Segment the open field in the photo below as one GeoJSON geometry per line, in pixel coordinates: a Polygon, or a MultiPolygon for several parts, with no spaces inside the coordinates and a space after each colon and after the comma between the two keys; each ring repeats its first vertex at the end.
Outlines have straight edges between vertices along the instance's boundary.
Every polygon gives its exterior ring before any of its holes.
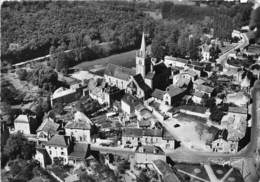
{"type": "Polygon", "coordinates": [[[127,52],[114,55],[109,56],[104,58],[97,59],[92,61],[86,61],[79,64],[73,67],[78,69],[87,70],[92,69],[98,66],[102,67],[110,63],[126,67],[130,68],[135,66],[135,58],[136,50],[132,50],[127,52]]]}

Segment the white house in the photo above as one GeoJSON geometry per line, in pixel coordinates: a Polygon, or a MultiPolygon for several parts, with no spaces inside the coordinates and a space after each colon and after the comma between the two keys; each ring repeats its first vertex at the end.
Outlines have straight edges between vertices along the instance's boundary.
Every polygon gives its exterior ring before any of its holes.
{"type": "Polygon", "coordinates": [[[92,121],[83,113],[78,111],[74,114],[74,120],[69,122],[65,125],[65,135],[67,136],[74,137],[72,138],[76,141],[74,142],[87,142],[87,143],[91,142],[90,132],[91,128],[92,121]]]}
{"type": "Polygon", "coordinates": [[[134,157],[137,164],[153,164],[151,163],[155,160],[161,160],[166,161],[166,156],[162,149],[160,147],[148,145],[138,146],[135,152],[135,156],[134,157]]]}
{"type": "Polygon", "coordinates": [[[167,67],[183,67],[183,68],[187,65],[189,61],[185,59],[175,57],[169,56],[165,56],[164,58],[164,62],[167,67]]]}
{"type": "Polygon", "coordinates": [[[58,135],[58,134],[54,136],[46,143],[45,148],[52,161],[53,164],[55,159],[55,158],[60,159],[63,164],[67,164],[68,162],[68,154],[70,153],[70,149],[71,145],[70,137],[69,137],[62,135],[58,135]]]}
{"type": "Polygon", "coordinates": [[[14,127],[15,128],[11,129],[10,133],[15,133],[19,131],[26,135],[28,135],[32,134],[32,129],[33,131],[32,125],[35,124],[36,120],[36,117],[32,116],[24,115],[26,114],[22,114],[18,116],[14,121],[14,127]]]}

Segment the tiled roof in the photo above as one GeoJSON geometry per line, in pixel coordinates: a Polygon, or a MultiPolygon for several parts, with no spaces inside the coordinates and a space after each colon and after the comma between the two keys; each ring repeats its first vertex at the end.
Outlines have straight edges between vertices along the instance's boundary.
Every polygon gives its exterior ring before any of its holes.
{"type": "Polygon", "coordinates": [[[134,70],[127,68],[112,64],[108,64],[105,70],[105,73],[103,74],[107,75],[118,78],[119,79],[128,81],[127,80],[131,77],[129,76],[134,76],[135,74],[135,70],[134,70]]]}
{"type": "Polygon", "coordinates": [[[46,144],[47,146],[51,145],[49,146],[56,146],[67,147],[68,145],[68,137],[63,135],[59,135],[57,134],[51,138],[46,144]]]}
{"type": "Polygon", "coordinates": [[[37,132],[42,131],[43,131],[52,135],[56,134],[59,127],[59,124],[56,123],[51,119],[47,117],[47,118],[44,119],[44,120],[37,130],[37,132]]]}
{"type": "Polygon", "coordinates": [[[202,114],[206,112],[207,110],[207,108],[202,106],[198,106],[186,105],[181,105],[183,106],[179,106],[178,109],[188,110],[189,111],[193,112],[202,113],[202,114]]]}
{"type": "Polygon", "coordinates": [[[174,85],[169,85],[171,86],[167,87],[166,92],[172,97],[177,96],[185,91],[186,89],[173,86],[174,85]]]}
{"type": "Polygon", "coordinates": [[[151,90],[149,86],[145,83],[142,76],[140,75],[142,74],[138,74],[134,76],[133,77],[133,78],[140,88],[145,92],[149,92],[151,90]]]}
{"type": "Polygon", "coordinates": [[[138,121],[139,127],[147,127],[151,126],[151,121],[149,120],[140,120],[142,121],[138,121]]]}
{"type": "Polygon", "coordinates": [[[22,114],[18,116],[14,121],[14,123],[29,123],[29,120],[27,115],[22,115],[22,114]]]}
{"type": "Polygon", "coordinates": [[[203,98],[204,94],[204,93],[196,91],[195,91],[193,95],[193,96],[201,98],[203,98]]]}
{"type": "Polygon", "coordinates": [[[206,82],[204,79],[198,78],[200,79],[195,80],[194,83],[194,84],[201,85],[206,82]]]}
{"type": "Polygon", "coordinates": [[[166,92],[159,89],[155,89],[152,94],[152,97],[156,98],[160,100],[163,100],[163,97],[165,93],[166,92]]]}
{"type": "Polygon", "coordinates": [[[123,136],[130,137],[140,137],[145,136],[158,137],[162,137],[162,130],[158,129],[148,129],[132,128],[124,128],[122,134],[123,136]]]}
{"type": "Polygon", "coordinates": [[[227,140],[228,134],[228,132],[225,128],[224,130],[220,130],[217,132],[215,140],[222,138],[222,139],[227,140]]]}
{"type": "Polygon", "coordinates": [[[164,129],[163,134],[163,139],[166,140],[174,140],[175,138],[174,137],[168,130],[164,129]]]}
{"type": "Polygon", "coordinates": [[[142,137],[142,133],[143,133],[142,129],[136,128],[124,128],[122,131],[122,136],[129,137],[142,137]]]}
{"type": "Polygon", "coordinates": [[[143,136],[147,136],[158,137],[162,137],[162,130],[160,129],[144,129],[143,132],[143,136]]]}
{"type": "Polygon", "coordinates": [[[69,155],[69,158],[77,158],[84,159],[86,156],[88,149],[88,144],[82,143],[76,143],[73,148],[73,153],[72,151],[69,155]]]}
{"type": "Polygon", "coordinates": [[[141,102],[135,97],[129,94],[125,94],[122,99],[122,101],[133,107],[134,107],[140,104],[141,102]]]}
{"type": "Polygon", "coordinates": [[[86,130],[90,130],[91,127],[90,127],[89,123],[84,122],[80,121],[82,122],[71,121],[67,123],[65,127],[65,128],[70,129],[86,130]]]}
{"type": "Polygon", "coordinates": [[[214,88],[204,85],[198,85],[196,88],[196,90],[208,93],[212,93],[214,89],[214,88]]]}

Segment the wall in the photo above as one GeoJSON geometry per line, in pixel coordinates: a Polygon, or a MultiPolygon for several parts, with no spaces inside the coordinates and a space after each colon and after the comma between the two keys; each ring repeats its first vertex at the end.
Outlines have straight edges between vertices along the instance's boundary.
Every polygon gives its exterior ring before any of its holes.
{"type": "Polygon", "coordinates": [[[77,142],[89,142],[87,143],[91,142],[90,134],[90,130],[76,129],[65,128],[66,137],[67,136],[73,136],[77,142]]]}
{"type": "Polygon", "coordinates": [[[158,159],[165,161],[166,161],[166,156],[164,155],[153,154],[147,153],[135,153],[135,159],[136,163],[140,163],[143,164],[148,163],[152,163],[153,160],[160,160],[158,159]]]}
{"type": "Polygon", "coordinates": [[[64,164],[67,164],[68,162],[68,148],[56,146],[45,146],[45,148],[49,155],[52,161],[52,163],[54,162],[54,158],[56,157],[61,158],[63,158],[64,162],[63,160],[64,164]],[[63,155],[62,153],[63,151],[63,155]]]}
{"type": "Polygon", "coordinates": [[[30,135],[31,134],[30,130],[30,126],[29,123],[14,123],[14,128],[15,130],[13,131],[17,132],[20,131],[24,134],[26,135],[30,135]]]}

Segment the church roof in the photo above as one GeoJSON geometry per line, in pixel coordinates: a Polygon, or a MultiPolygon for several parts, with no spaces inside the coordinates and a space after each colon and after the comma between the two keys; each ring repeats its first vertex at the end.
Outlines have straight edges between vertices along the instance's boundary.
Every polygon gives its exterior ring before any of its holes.
{"type": "Polygon", "coordinates": [[[134,70],[127,68],[112,64],[109,63],[106,67],[105,72],[104,74],[107,75],[123,80],[127,80],[126,81],[131,77],[129,76],[134,76],[135,74],[135,70],[134,70]]]}
{"type": "Polygon", "coordinates": [[[143,77],[142,78],[141,74],[136,74],[138,75],[133,76],[133,78],[140,88],[145,92],[149,92],[151,90],[149,86],[145,83],[143,77]]]}

